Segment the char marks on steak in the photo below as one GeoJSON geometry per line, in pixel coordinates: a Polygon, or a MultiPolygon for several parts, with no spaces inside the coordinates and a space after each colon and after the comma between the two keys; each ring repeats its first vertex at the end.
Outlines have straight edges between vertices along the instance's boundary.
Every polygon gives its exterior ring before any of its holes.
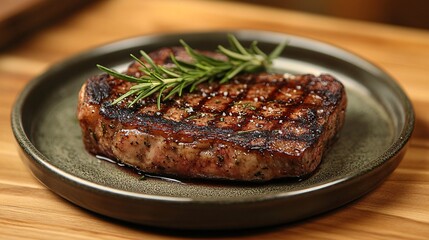
{"type": "MultiPolygon", "coordinates": [[[[92,77],[83,85],[79,94],[78,117],[82,129],[84,145],[89,152],[111,158],[135,167],[144,172],[169,175],[185,178],[199,178],[222,179],[245,181],[263,181],[286,177],[298,177],[310,174],[317,168],[324,154],[336,137],[344,122],[346,105],[346,97],[343,85],[330,75],[304,75],[288,76],[280,74],[256,73],[239,75],[226,84],[208,83],[200,84],[194,92],[163,102],[159,111],[156,104],[156,96],[146,98],[131,107],[126,107],[130,99],[111,106],[112,101],[126,92],[132,84],[104,74],[92,77]]],[[[157,64],[171,64],[168,59],[171,52],[185,61],[190,60],[182,48],[164,48],[149,54],[157,64]]],[[[134,62],[127,70],[127,74],[138,76],[142,75],[134,62]]]]}

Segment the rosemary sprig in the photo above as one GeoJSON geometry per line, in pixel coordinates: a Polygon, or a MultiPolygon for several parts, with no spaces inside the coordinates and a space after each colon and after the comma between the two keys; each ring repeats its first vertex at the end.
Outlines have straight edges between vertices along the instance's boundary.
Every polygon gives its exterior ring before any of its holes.
{"type": "Polygon", "coordinates": [[[141,77],[135,77],[124,74],[97,64],[98,68],[114,77],[127,81],[135,83],[128,92],[115,99],[111,104],[116,104],[128,97],[135,95],[134,100],[128,105],[131,106],[138,101],[151,95],[157,93],[157,105],[159,110],[161,107],[161,102],[171,98],[176,95],[182,96],[184,90],[188,89],[191,93],[200,83],[219,79],[219,83],[225,83],[241,72],[253,72],[262,69],[269,69],[274,58],[278,57],[286,45],[286,42],[280,44],[268,55],[258,48],[256,40],[253,42],[248,49],[244,48],[240,42],[232,35],[228,35],[228,40],[232,48],[228,49],[219,45],[218,49],[220,53],[226,56],[229,60],[223,61],[199,53],[182,40],[180,42],[191,57],[193,61],[189,63],[180,61],[173,54],[171,57],[174,67],[167,68],[167,67],[155,64],[146,52],[140,51],[143,61],[131,54],[131,57],[137,62],[141,64],[140,70],[144,73],[141,77]]]}

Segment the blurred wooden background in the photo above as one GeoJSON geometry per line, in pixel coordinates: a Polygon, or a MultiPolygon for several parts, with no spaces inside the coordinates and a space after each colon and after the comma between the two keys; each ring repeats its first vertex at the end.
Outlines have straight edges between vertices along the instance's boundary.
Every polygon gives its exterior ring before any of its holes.
{"type": "Polygon", "coordinates": [[[237,0],[237,1],[283,8],[337,17],[376,22],[395,25],[419,28],[429,29],[429,0],[237,0]]]}
{"type": "Polygon", "coordinates": [[[0,49],[16,44],[18,41],[23,39],[41,28],[50,24],[54,24],[60,19],[69,15],[92,2],[93,1],[79,0],[4,0],[0,0],[0,49]]]}
{"type": "MultiPolygon", "coordinates": [[[[300,11],[330,16],[376,22],[418,28],[429,29],[429,0],[233,0],[235,1],[300,11]]],[[[92,4],[101,0],[63,0],[59,1],[55,0],[0,0],[0,49],[9,47],[24,39],[32,33],[45,26],[54,24],[62,18],[66,17],[72,13],[89,4],[92,4]]],[[[141,0],[144,1],[152,1],[150,0],[141,0]]]]}

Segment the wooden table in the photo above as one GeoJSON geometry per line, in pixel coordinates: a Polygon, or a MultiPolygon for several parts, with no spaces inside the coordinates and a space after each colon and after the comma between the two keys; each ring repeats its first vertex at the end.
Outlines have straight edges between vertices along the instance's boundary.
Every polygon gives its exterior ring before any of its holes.
{"type": "Polygon", "coordinates": [[[176,232],[133,225],[113,220],[91,213],[69,203],[47,189],[34,178],[18,156],[17,146],[10,127],[10,114],[13,103],[25,84],[53,64],[82,51],[109,42],[133,36],[155,33],[228,29],[257,29],[288,33],[313,38],[339,46],[366,58],[384,69],[396,79],[412,100],[416,114],[416,125],[409,149],[400,165],[382,185],[364,197],[340,209],[298,223],[257,230],[216,234],[220,238],[266,239],[426,239],[429,235],[429,78],[429,32],[425,31],[322,17],[278,9],[220,1],[111,1],[97,2],[70,17],[63,19],[14,46],[0,53],[0,235],[2,239],[95,239],[103,238],[116,239],[184,239],[188,237],[200,238],[209,237],[203,233],[176,232]]]}

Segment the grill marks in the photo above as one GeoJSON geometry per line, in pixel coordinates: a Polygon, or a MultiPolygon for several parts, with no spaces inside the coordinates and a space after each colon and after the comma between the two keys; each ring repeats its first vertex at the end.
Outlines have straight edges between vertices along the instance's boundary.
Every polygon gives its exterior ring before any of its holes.
{"type": "MultiPolygon", "coordinates": [[[[179,100],[172,104],[168,102],[163,105],[160,112],[167,118],[176,121],[190,120],[195,121],[198,119],[210,118],[206,120],[208,126],[219,126],[232,128],[235,130],[240,130],[240,126],[224,123],[226,119],[236,119],[232,122],[238,123],[242,126],[246,126],[250,122],[256,122],[276,120],[282,119],[287,120],[295,105],[303,104],[301,99],[306,99],[307,93],[290,87],[290,82],[286,79],[282,79],[278,82],[270,83],[257,83],[257,77],[243,80],[241,77],[234,80],[235,82],[230,84],[209,86],[205,84],[197,90],[198,93],[185,96],[184,100],[179,100]],[[291,92],[300,91],[298,100],[285,99],[280,89],[286,89],[291,92]],[[172,112],[176,113],[175,117],[171,117],[172,112]]],[[[265,130],[272,130],[272,128],[265,128],[265,130]]],[[[307,101],[310,107],[312,102],[307,101]]]]}
{"type": "MultiPolygon", "coordinates": [[[[287,129],[296,124],[296,128],[304,128],[300,123],[304,124],[314,120],[317,116],[318,111],[324,98],[313,92],[304,90],[301,85],[296,85],[294,81],[277,76],[269,82],[265,82],[265,76],[257,76],[252,78],[247,76],[236,78],[234,83],[229,84],[212,86],[204,85],[198,89],[199,94],[192,95],[192,98],[200,99],[196,105],[194,101],[188,102],[189,98],[176,104],[165,104],[162,109],[162,115],[168,119],[179,122],[181,121],[192,122],[199,126],[211,126],[219,128],[227,128],[235,131],[249,131],[253,130],[266,131],[270,131],[281,128],[287,129]]],[[[310,78],[312,76],[302,76],[299,80],[310,78]]],[[[292,131],[300,135],[303,131],[292,131]]]]}
{"type": "Polygon", "coordinates": [[[160,111],[156,106],[156,95],[144,100],[131,109],[126,107],[122,104],[117,107],[102,104],[101,113],[107,117],[117,119],[124,123],[137,124],[152,124],[154,129],[160,129],[160,134],[177,136],[174,140],[181,142],[184,138],[191,142],[197,139],[216,138],[240,144],[244,147],[250,149],[274,148],[289,151],[293,154],[295,149],[285,149],[285,143],[289,146],[296,146],[300,151],[314,144],[322,132],[326,118],[334,110],[336,97],[340,88],[335,81],[328,76],[316,77],[312,75],[304,75],[286,78],[282,75],[262,74],[242,75],[237,77],[227,84],[202,84],[192,93],[186,93],[181,97],[177,97],[162,103],[160,111]],[[333,83],[324,86],[321,82],[327,80],[333,83]]]}

